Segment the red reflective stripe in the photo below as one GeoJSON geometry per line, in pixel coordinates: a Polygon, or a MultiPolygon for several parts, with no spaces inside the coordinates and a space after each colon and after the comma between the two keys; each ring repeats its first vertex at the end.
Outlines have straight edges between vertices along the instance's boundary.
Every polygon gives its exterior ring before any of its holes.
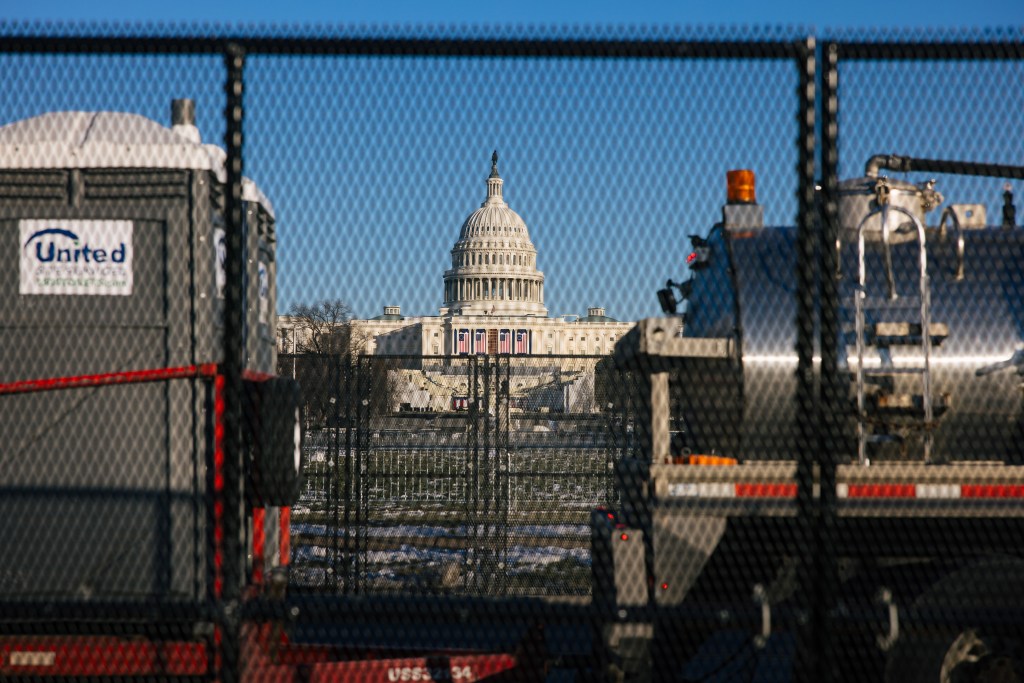
{"type": "Polygon", "coordinates": [[[1019,498],[1024,497],[1024,485],[961,485],[961,496],[964,498],[1019,498]]]}
{"type": "Polygon", "coordinates": [[[206,648],[202,643],[190,642],[155,643],[145,640],[129,640],[110,637],[78,636],[74,637],[26,637],[0,638],[0,676],[69,677],[103,676],[204,675],[207,670],[206,648]]]}
{"type": "Polygon", "coordinates": [[[247,381],[258,382],[267,381],[277,376],[275,374],[250,370],[242,370],[242,379],[247,381]]]}
{"type": "Polygon", "coordinates": [[[280,527],[279,566],[285,566],[290,563],[290,507],[282,507],[280,510],[280,527]]]}
{"type": "Polygon", "coordinates": [[[797,494],[797,485],[785,483],[737,483],[735,486],[737,497],[748,498],[752,497],[759,498],[794,498],[797,494]]]}
{"type": "Polygon", "coordinates": [[[0,384],[0,395],[38,392],[42,391],[139,383],[198,377],[213,377],[216,373],[216,364],[203,364],[169,368],[159,368],[100,374],[27,380],[18,381],[0,384]]]}
{"type": "Polygon", "coordinates": [[[516,668],[518,664],[516,657],[509,654],[500,654],[451,656],[450,667],[453,680],[466,682],[485,679],[516,668]],[[466,676],[467,672],[471,676],[466,676]]]}
{"type": "Polygon", "coordinates": [[[213,530],[214,544],[214,572],[213,591],[215,597],[221,597],[223,590],[223,518],[224,510],[223,497],[224,479],[223,470],[225,461],[224,444],[224,422],[225,402],[224,397],[225,379],[223,375],[216,375],[214,382],[214,441],[213,506],[214,526],[213,530]]]}
{"type": "Polygon", "coordinates": [[[165,672],[170,675],[204,675],[207,671],[208,658],[206,645],[202,643],[186,642],[169,642],[160,644],[162,658],[165,663],[165,672]]]}
{"type": "Polygon", "coordinates": [[[849,484],[847,498],[912,498],[916,497],[916,486],[913,484],[849,484]]]}

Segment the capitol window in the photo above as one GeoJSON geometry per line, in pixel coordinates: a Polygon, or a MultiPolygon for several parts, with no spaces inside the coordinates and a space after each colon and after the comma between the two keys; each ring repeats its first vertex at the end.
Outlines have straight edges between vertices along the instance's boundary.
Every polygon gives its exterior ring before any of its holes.
{"type": "MultiPolygon", "coordinates": [[[[295,332],[287,328],[279,330],[280,340],[280,347],[282,352],[289,353],[290,351],[289,336],[289,332],[295,332]]],[[[294,339],[294,335],[291,335],[293,341],[294,339]]],[[[290,345],[293,349],[294,344],[290,345]]]]}

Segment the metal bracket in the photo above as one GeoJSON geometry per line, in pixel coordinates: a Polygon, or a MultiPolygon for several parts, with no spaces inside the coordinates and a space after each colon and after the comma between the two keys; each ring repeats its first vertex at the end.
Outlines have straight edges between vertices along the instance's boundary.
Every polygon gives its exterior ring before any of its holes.
{"type": "Polygon", "coordinates": [[[761,629],[759,634],[754,637],[754,644],[756,648],[761,649],[765,647],[771,635],[771,607],[765,587],[761,584],[755,584],[753,588],[753,599],[761,608],[761,629]]]}
{"type": "Polygon", "coordinates": [[[975,376],[980,377],[1008,368],[1016,368],[1017,374],[1024,376],[1024,345],[1020,345],[1008,359],[984,366],[975,370],[975,376]]]}
{"type": "Polygon", "coordinates": [[[881,176],[877,178],[874,189],[876,201],[878,207],[886,206],[889,204],[890,194],[890,187],[886,176],[881,176]]]}
{"type": "Polygon", "coordinates": [[[954,276],[954,280],[959,282],[965,279],[964,264],[965,240],[959,218],[956,213],[952,208],[946,208],[941,215],[939,226],[939,233],[941,238],[945,240],[946,234],[946,227],[947,219],[949,219],[955,230],[955,250],[957,261],[957,268],[954,276]]]}
{"type": "Polygon", "coordinates": [[[882,651],[887,652],[894,646],[899,637],[899,614],[898,607],[893,600],[892,591],[885,587],[882,587],[877,594],[877,599],[884,605],[888,607],[888,632],[877,636],[876,642],[882,651]]]}

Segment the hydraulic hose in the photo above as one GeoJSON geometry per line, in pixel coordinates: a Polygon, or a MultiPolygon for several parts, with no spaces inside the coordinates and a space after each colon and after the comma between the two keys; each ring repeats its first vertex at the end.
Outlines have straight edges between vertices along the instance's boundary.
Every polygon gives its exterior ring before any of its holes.
{"type": "Polygon", "coordinates": [[[888,155],[880,154],[870,157],[865,166],[865,175],[869,177],[877,177],[879,170],[886,169],[898,172],[910,172],[914,171],[961,175],[1020,179],[1024,179],[1024,166],[1017,166],[949,160],[924,159],[898,155],[888,155]]]}

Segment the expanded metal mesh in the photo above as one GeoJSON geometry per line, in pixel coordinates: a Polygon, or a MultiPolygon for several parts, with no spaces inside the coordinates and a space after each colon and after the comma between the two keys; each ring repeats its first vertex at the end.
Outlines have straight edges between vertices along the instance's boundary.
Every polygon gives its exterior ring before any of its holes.
{"type": "Polygon", "coordinates": [[[0,305],[0,649],[0,677],[220,676],[484,679],[510,668],[524,680],[989,680],[1024,676],[1024,562],[1020,557],[1021,293],[1019,193],[1024,55],[1020,34],[804,37],[799,31],[396,32],[370,37],[242,30],[230,36],[186,37],[174,27],[121,27],[100,38],[73,26],[37,32],[5,26],[0,62],[0,250],[8,256],[0,305]]]}

